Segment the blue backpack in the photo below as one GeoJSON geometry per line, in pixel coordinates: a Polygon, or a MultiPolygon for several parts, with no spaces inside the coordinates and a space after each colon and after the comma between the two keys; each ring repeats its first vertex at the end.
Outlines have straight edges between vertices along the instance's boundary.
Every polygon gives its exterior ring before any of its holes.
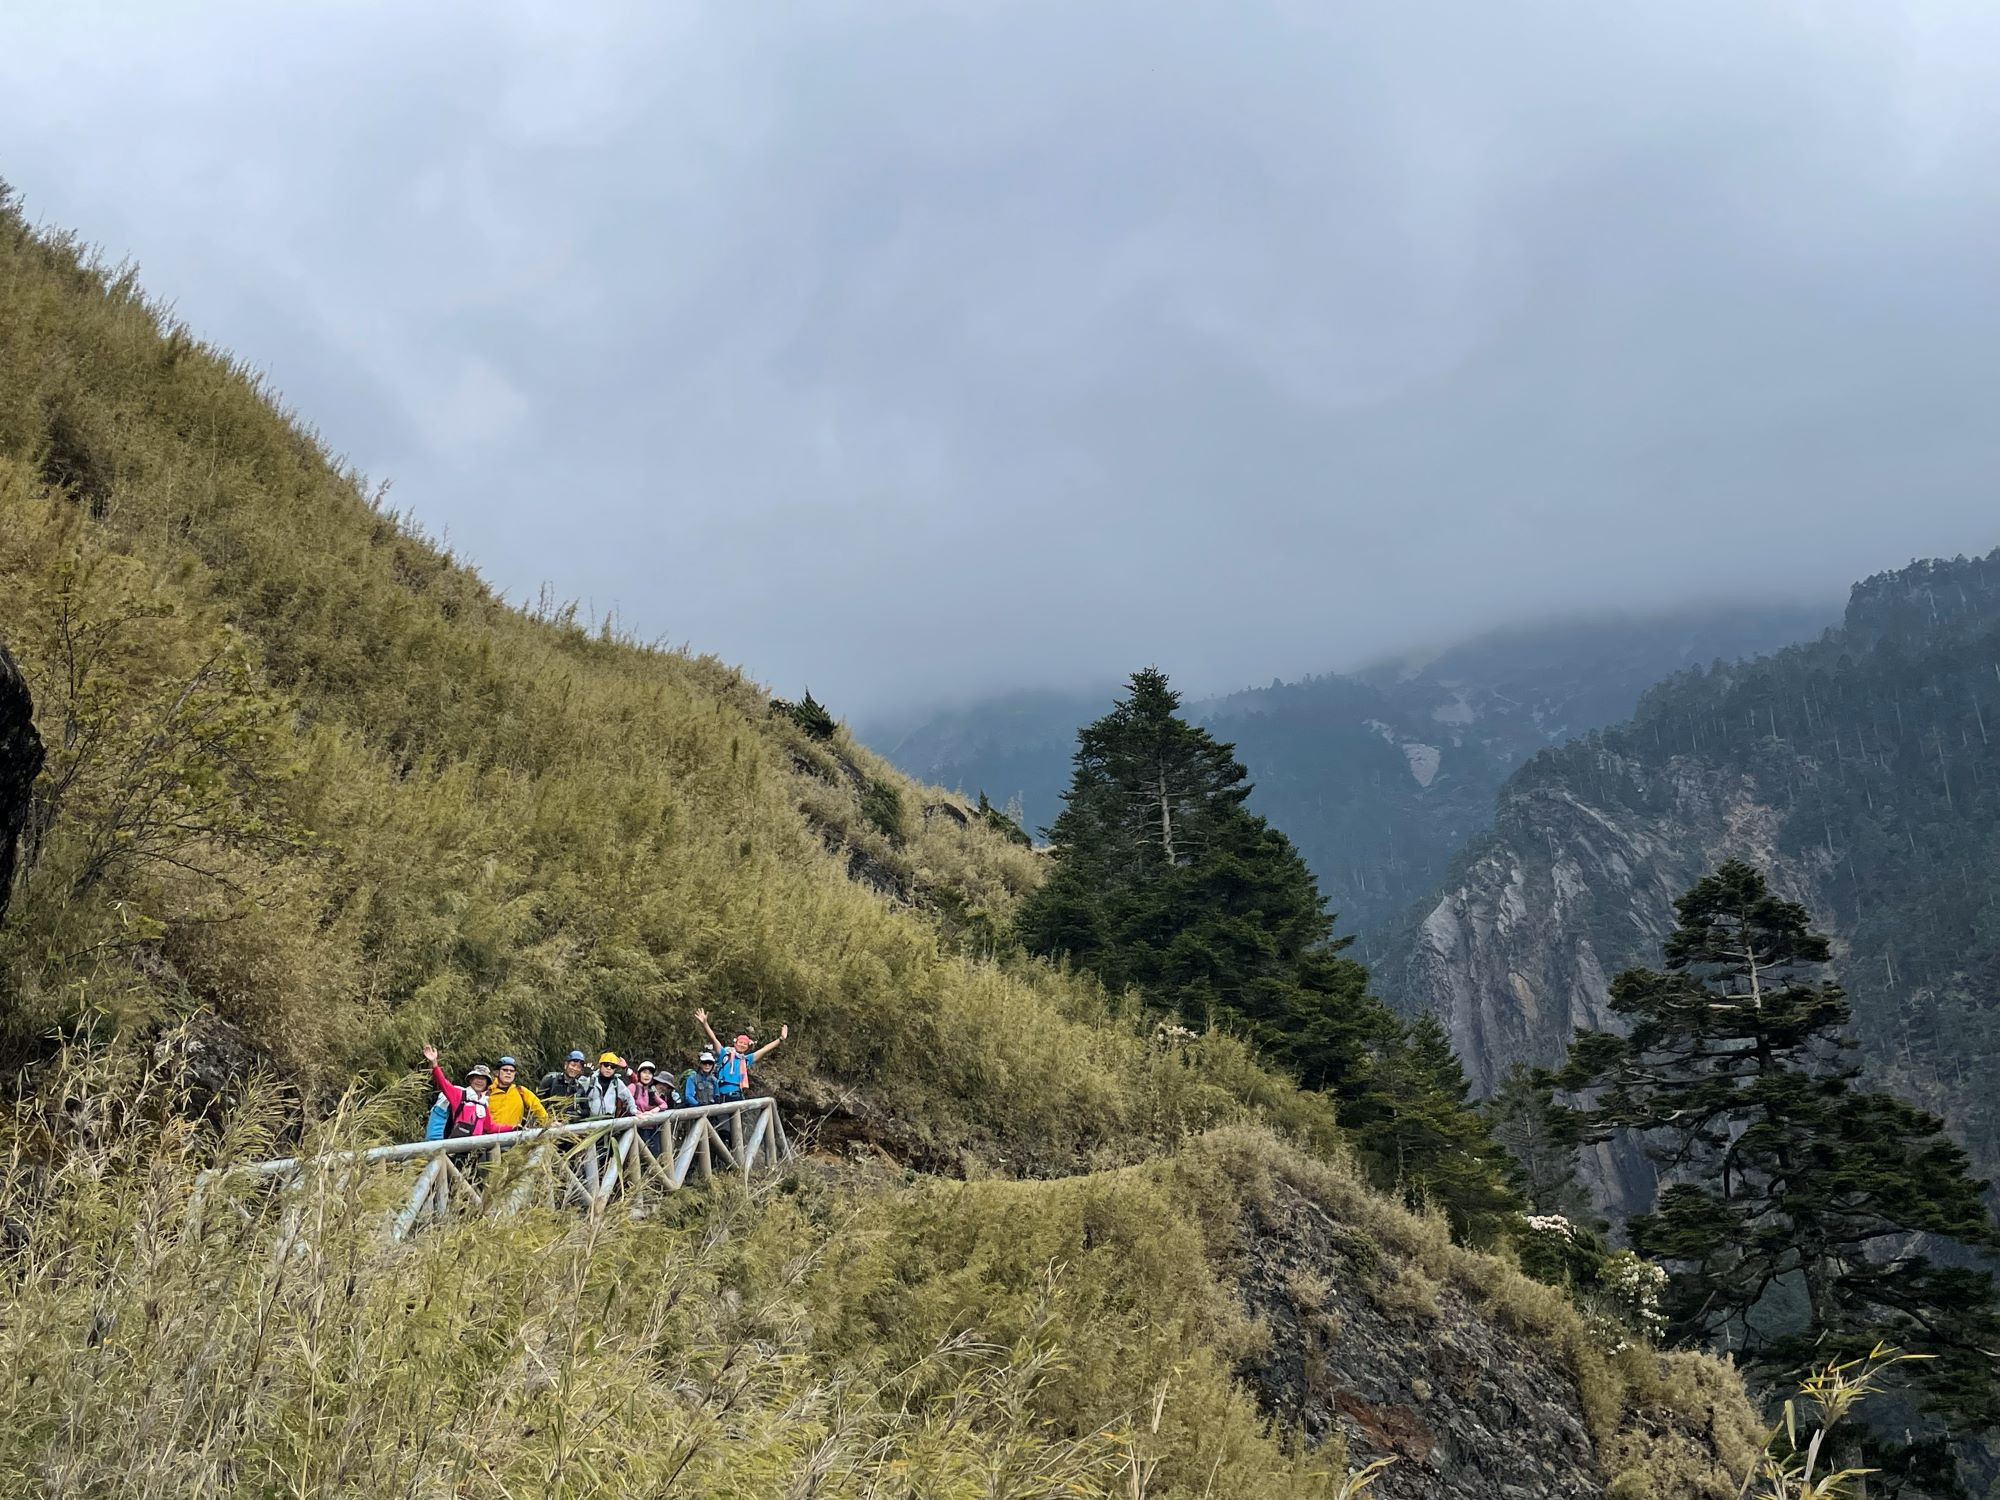
{"type": "Polygon", "coordinates": [[[445,1096],[440,1092],[429,1113],[424,1136],[424,1141],[434,1141],[443,1139],[447,1125],[449,1113],[449,1105],[445,1096]]]}

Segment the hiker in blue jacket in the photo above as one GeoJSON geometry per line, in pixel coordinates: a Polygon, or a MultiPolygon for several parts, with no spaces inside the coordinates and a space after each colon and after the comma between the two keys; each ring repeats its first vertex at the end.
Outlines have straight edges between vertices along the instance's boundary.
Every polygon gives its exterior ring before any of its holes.
{"type": "Polygon", "coordinates": [[[694,1015],[708,1036],[717,1053],[716,1091],[719,1102],[727,1102],[741,1097],[749,1091],[751,1067],[789,1037],[788,1025],[781,1026],[779,1038],[757,1049],[748,1033],[739,1033],[730,1046],[725,1048],[712,1030],[706,1009],[697,1009],[694,1015]]]}
{"type": "Polygon", "coordinates": [[[686,1106],[703,1106],[717,1103],[716,1055],[713,1049],[704,1048],[700,1053],[695,1066],[686,1073],[681,1084],[682,1098],[686,1106]]]}
{"type": "Polygon", "coordinates": [[[429,1112],[423,1139],[428,1142],[443,1139],[449,1118],[450,1108],[449,1102],[443,1093],[439,1092],[429,1112]]]}

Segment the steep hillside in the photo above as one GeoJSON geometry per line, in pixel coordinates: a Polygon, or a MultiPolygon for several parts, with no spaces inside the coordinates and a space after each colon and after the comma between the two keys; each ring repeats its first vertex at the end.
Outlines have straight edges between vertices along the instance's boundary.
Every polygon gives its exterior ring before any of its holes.
{"type": "Polygon", "coordinates": [[[524,614],[376,504],[240,369],[149,310],[133,284],[0,217],[0,630],[31,687],[50,752],[1,949],[0,1040],[19,1057],[84,1018],[130,1029],[204,1007],[312,1097],[370,1070],[400,1076],[426,1038],[458,1054],[554,1057],[575,1045],[684,1057],[699,1037],[690,1011],[704,1004],[726,1024],[794,1028],[774,1076],[849,1115],[892,1114],[902,1148],[950,1163],[966,1150],[1060,1169],[1100,1152],[1132,1152],[1263,1103],[1303,1133],[1325,1137],[1327,1112],[1219,1037],[1188,1056],[1160,1055],[1092,989],[1034,965],[990,962],[985,939],[1038,874],[1035,858],[946,798],[915,787],[836,731],[823,736],[721,662],[640,648],[557,609],[524,614]]]}
{"type": "MultiPolygon", "coordinates": [[[[1369,962],[1391,955],[1384,935],[1408,905],[1431,891],[1464,841],[1491,824],[1494,797],[1509,774],[1537,751],[1629,716],[1647,687],[1688,666],[1753,655],[1815,636],[1834,620],[1831,606],[1718,606],[1651,617],[1599,616],[1494,632],[1429,655],[1237,693],[1191,705],[1190,714],[1237,749],[1256,786],[1251,806],[1292,837],[1369,962]]],[[[1020,693],[937,714],[915,725],[863,731],[895,763],[924,780],[1019,803],[1028,828],[1046,827],[1059,812],[1077,728],[1105,711],[1116,691],[1091,694],[1020,693]]]]}
{"type": "MultiPolygon", "coordinates": [[[[0,212],[0,622],[45,744],[0,945],[0,1059],[23,1096],[0,1120],[0,1492],[107,1495],[454,1494],[1213,1495],[1216,1474],[1253,1475],[1265,1493],[1342,1494],[1348,1449],[1398,1458],[1381,1495],[1473,1495],[1553,1481],[1579,1497],[1730,1494],[1753,1420],[1734,1375],[1706,1359],[1657,1354],[1358,1185],[1328,1107],[1226,1037],[1161,1035],[1136,1005],[991,941],[1040,872],[1037,858],[949,797],[910,784],[805,705],[782,705],[721,663],[642,648],[559,610],[518,611],[376,504],[246,373],[147,306],[131,279],[0,212]],[[644,1224],[552,1213],[446,1227],[393,1246],[382,1222],[407,1182],[309,1171],[296,1194],[194,1184],[199,1168],[406,1134],[421,1108],[409,1066],[427,1038],[461,1058],[611,1044],[673,1058],[692,1044],[694,1005],[794,1036],[767,1071],[811,1155],[767,1194],[695,1190],[644,1224]],[[1539,1422],[1561,1437],[1548,1452],[1521,1436],[1539,1422]]],[[[0,787],[33,777],[18,712],[6,719],[0,787]]]]}
{"type": "MultiPolygon", "coordinates": [[[[1984,1171],[2000,1169],[2000,1116],[1987,1085],[2000,1043],[2000,758],[2000,552],[1983,558],[1921,563],[1856,585],[1842,627],[1819,641],[1734,667],[1681,674],[1649,693],[1630,723],[1536,757],[1507,783],[1492,834],[1469,847],[1410,939],[1398,988],[1405,1003],[1438,1010],[1478,1087],[1487,1090],[1513,1061],[1554,1061],[1576,1026],[1603,1027],[1608,976],[1654,956],[1672,918],[1671,901],[1700,871],[1733,854],[1768,867],[1776,885],[1842,938],[1837,967],[1854,1000],[1857,1036],[1869,1074],[1889,1088],[1944,1115],[1984,1171]]],[[[1599,1163],[1634,1202],[1648,1187],[1642,1163],[1599,1163]]]]}

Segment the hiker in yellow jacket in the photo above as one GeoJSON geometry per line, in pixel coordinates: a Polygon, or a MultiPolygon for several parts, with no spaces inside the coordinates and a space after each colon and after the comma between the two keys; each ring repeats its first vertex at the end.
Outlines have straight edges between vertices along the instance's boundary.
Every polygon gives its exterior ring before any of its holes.
{"type": "Polygon", "coordinates": [[[542,1101],[535,1093],[516,1082],[517,1062],[512,1056],[502,1056],[496,1065],[493,1083],[487,1094],[488,1133],[511,1131],[521,1128],[525,1115],[532,1115],[538,1125],[545,1127],[551,1123],[550,1113],[542,1101]]]}

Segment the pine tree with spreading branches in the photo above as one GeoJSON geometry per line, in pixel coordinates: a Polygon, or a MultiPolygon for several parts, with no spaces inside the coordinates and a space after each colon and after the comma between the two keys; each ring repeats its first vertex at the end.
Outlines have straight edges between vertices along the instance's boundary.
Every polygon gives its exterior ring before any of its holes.
{"type": "MultiPolygon", "coordinates": [[[[1774,895],[1756,868],[1731,860],[1679,898],[1662,970],[1626,970],[1611,985],[1611,1008],[1629,1023],[1629,1034],[1579,1033],[1558,1082],[1588,1102],[1573,1116],[1582,1139],[1602,1139],[1621,1129],[1643,1132],[1663,1172],[1656,1210],[1629,1223],[1633,1246],[1671,1271],[1664,1309],[1679,1336],[1732,1349],[1756,1374],[1789,1384],[1829,1359],[1853,1359],[1885,1344],[1931,1356],[1906,1368],[1910,1387],[1940,1434],[1987,1430],[2000,1423],[2000,1305],[1977,1253],[2000,1250],[2000,1240],[1963,1151],[1945,1136],[1939,1119],[1886,1093],[1862,1089],[1844,1032],[1850,1016],[1844,991],[1824,973],[1832,952],[1803,907],[1774,895]]],[[[1878,1439],[1872,1457],[1885,1468],[1928,1468],[1927,1493],[1953,1493],[1938,1446],[1878,1439]]]]}

